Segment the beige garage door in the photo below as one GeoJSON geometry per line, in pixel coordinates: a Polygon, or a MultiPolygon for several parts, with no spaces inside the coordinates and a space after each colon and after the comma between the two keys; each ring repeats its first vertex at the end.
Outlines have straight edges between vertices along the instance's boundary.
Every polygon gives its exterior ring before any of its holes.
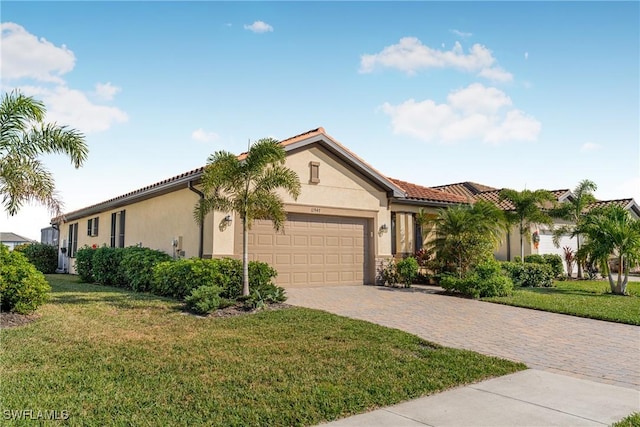
{"type": "MultiPolygon", "coordinates": [[[[326,286],[335,285],[360,285],[364,284],[367,255],[365,240],[367,224],[367,219],[340,217],[290,214],[284,228],[284,233],[275,233],[271,221],[256,221],[249,233],[249,256],[251,260],[260,260],[268,263],[278,270],[277,284],[286,287],[326,286]]],[[[242,235],[236,235],[236,254],[242,254],[242,235]]]]}

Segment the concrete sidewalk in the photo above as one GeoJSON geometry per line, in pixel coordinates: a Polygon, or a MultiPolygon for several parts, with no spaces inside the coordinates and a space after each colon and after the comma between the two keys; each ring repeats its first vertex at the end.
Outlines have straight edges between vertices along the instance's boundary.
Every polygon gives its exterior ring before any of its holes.
{"type": "Polygon", "coordinates": [[[339,420],[325,425],[330,426],[364,426],[368,427],[385,426],[489,426],[496,427],[519,426],[608,426],[634,412],[640,411],[640,391],[562,375],[531,369],[402,403],[397,405],[339,420]]]}

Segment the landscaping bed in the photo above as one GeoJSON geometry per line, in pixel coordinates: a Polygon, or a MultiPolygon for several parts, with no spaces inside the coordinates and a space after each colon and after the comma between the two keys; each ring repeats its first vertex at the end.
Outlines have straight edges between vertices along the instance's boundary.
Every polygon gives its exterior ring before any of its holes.
{"type": "Polygon", "coordinates": [[[629,296],[614,295],[610,293],[608,281],[604,280],[594,281],[580,281],[556,281],[553,287],[543,288],[516,288],[511,296],[482,298],[486,301],[571,315],[634,325],[640,325],[640,282],[629,282],[627,288],[629,296]]]}
{"type": "MultiPolygon", "coordinates": [[[[49,275],[48,279],[53,289],[51,302],[38,309],[40,318],[28,325],[0,330],[0,394],[3,398],[0,410],[67,411],[70,425],[306,425],[316,424],[523,369],[524,365],[466,351],[441,347],[404,332],[319,311],[281,305],[277,310],[262,310],[249,315],[225,318],[185,315],[184,305],[174,300],[110,287],[79,283],[73,276],[49,275]]],[[[13,421],[27,425],[34,421],[13,421]]]]}

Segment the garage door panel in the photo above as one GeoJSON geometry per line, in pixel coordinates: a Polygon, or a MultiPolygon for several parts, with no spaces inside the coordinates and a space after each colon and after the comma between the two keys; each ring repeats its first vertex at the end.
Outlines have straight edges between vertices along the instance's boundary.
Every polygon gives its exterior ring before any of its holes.
{"type": "MultiPolygon", "coordinates": [[[[281,233],[275,232],[270,221],[256,221],[249,233],[249,246],[250,258],[267,262],[279,272],[275,282],[283,286],[311,286],[353,284],[363,284],[365,267],[365,238],[367,226],[367,220],[363,218],[353,218],[298,214],[290,214],[281,233]]],[[[240,233],[236,240],[236,253],[241,253],[242,238],[240,233]]]]}

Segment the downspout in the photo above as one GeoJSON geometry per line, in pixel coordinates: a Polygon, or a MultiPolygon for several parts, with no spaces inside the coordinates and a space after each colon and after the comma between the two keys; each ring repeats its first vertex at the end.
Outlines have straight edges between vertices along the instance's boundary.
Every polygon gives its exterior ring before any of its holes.
{"type": "Polygon", "coordinates": [[[507,253],[507,261],[511,261],[511,241],[510,230],[508,230],[507,233],[507,249],[506,247],[507,253]]]}
{"type": "MultiPolygon", "coordinates": [[[[199,223],[199,242],[198,257],[201,258],[203,257],[204,232],[204,218],[203,221],[199,223]]],[[[199,196],[201,202],[204,198],[204,194],[193,186],[193,181],[189,180],[188,183],[188,188],[199,196]]]]}

